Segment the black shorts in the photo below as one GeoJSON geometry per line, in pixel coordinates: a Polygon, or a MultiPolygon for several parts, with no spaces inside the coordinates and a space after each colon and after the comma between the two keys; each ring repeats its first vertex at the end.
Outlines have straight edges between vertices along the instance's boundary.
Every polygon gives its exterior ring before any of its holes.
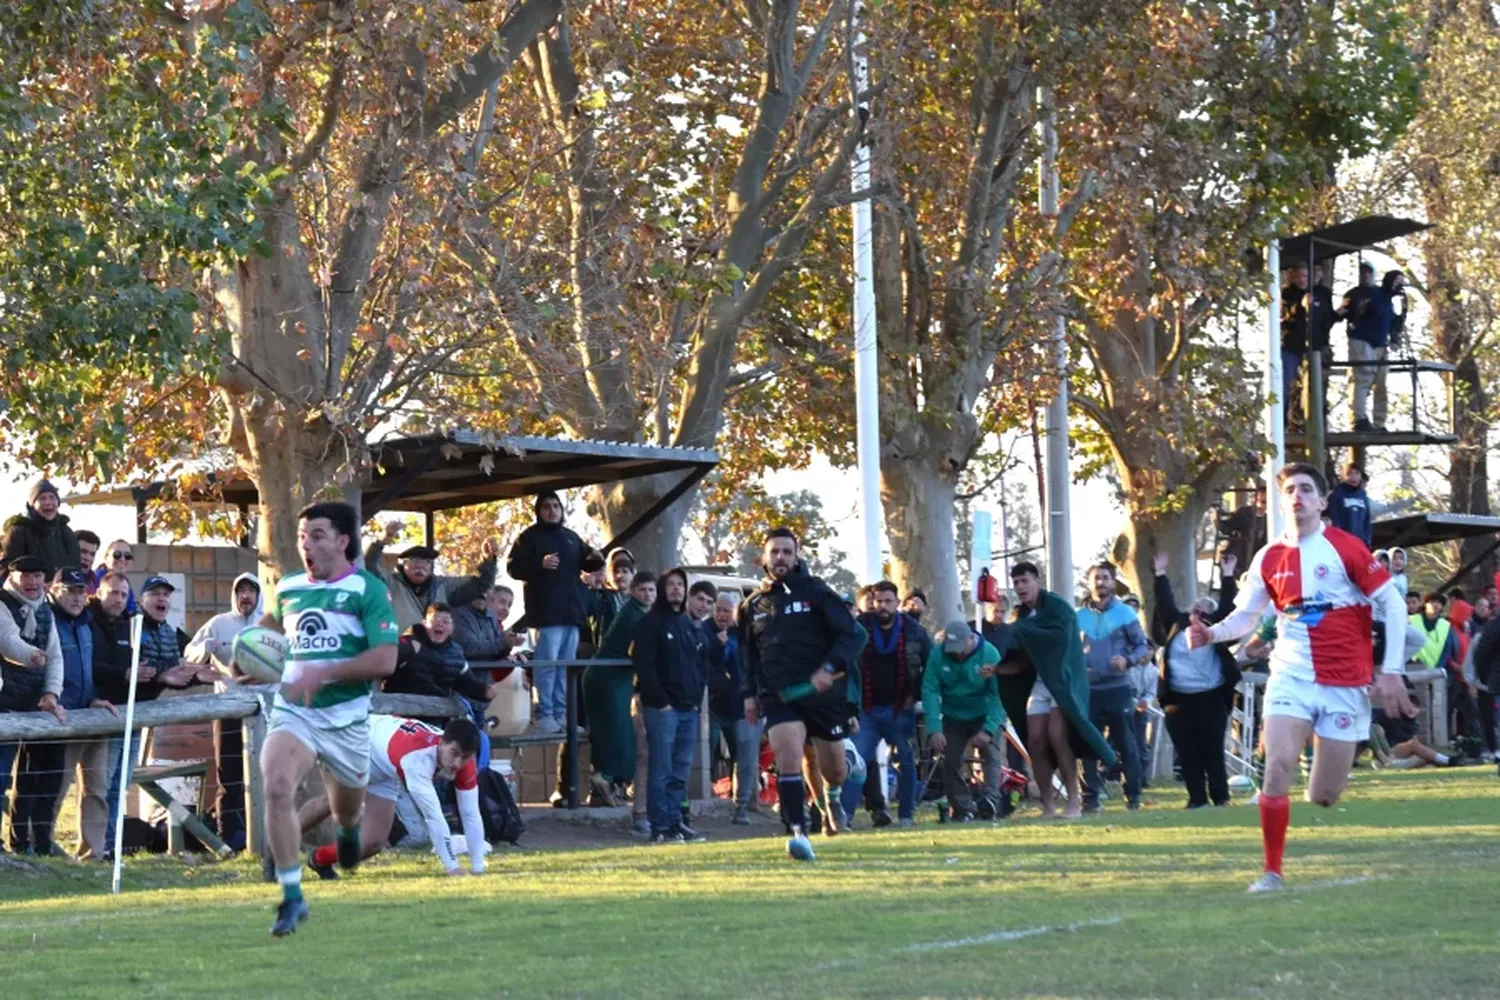
{"type": "Polygon", "coordinates": [[[1393,747],[1399,744],[1416,738],[1418,734],[1418,725],[1416,720],[1399,715],[1389,716],[1382,711],[1377,709],[1372,715],[1372,721],[1380,725],[1384,731],[1388,743],[1393,747]]]}
{"type": "Polygon", "coordinates": [[[785,704],[768,698],[764,712],[767,733],[781,723],[800,722],[805,726],[809,737],[831,742],[840,742],[849,735],[850,705],[819,703],[808,704],[798,703],[785,704]]]}

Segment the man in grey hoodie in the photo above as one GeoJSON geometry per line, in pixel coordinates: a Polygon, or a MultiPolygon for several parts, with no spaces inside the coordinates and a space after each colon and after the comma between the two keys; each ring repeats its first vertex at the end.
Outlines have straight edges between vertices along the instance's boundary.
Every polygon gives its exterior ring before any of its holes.
{"type": "MultiPolygon", "coordinates": [[[[214,680],[221,685],[238,672],[234,663],[234,641],[241,631],[256,624],[261,614],[262,592],[257,577],[244,572],[234,579],[231,595],[231,610],[209,619],[198,631],[185,650],[184,657],[188,662],[208,665],[217,669],[200,671],[198,680],[214,680]]],[[[213,723],[214,743],[218,782],[216,809],[219,836],[234,850],[244,850],[246,835],[242,729],[238,720],[220,720],[213,723]]]]}

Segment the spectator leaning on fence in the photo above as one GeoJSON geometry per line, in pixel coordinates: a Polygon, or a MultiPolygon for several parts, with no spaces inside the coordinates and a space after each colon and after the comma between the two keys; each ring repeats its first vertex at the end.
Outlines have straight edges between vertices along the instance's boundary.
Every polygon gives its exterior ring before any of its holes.
{"type": "MultiPolygon", "coordinates": [[[[132,657],[130,617],[126,612],[130,586],[128,579],[120,572],[106,574],[99,582],[96,594],[88,603],[93,636],[94,684],[99,696],[117,705],[126,705],[132,657]]],[[[107,758],[109,765],[106,830],[112,834],[118,813],[119,791],[119,770],[122,760],[124,744],[123,734],[108,738],[107,758]]]]}
{"type": "MultiPolygon", "coordinates": [[[[200,672],[200,679],[213,679],[222,688],[223,682],[237,673],[233,658],[234,641],[241,631],[256,624],[262,614],[262,589],[255,575],[243,572],[233,582],[230,598],[231,610],[212,617],[200,628],[188,645],[184,655],[189,662],[216,668],[213,672],[200,672]]],[[[243,740],[240,720],[215,720],[213,729],[218,785],[216,808],[219,835],[231,849],[243,850],[245,845],[245,800],[243,776],[243,740]]]]}
{"type": "MultiPolygon", "coordinates": [[[[95,653],[92,615],[88,607],[87,589],[93,576],[77,568],[60,570],[50,601],[63,658],[64,674],[60,702],[67,711],[96,707],[117,715],[114,704],[100,695],[94,676],[95,653]]],[[[81,858],[100,858],[108,853],[107,801],[110,766],[107,736],[83,740],[71,740],[63,744],[63,760],[57,779],[55,802],[60,807],[76,770],[80,773],[79,820],[80,841],[76,854],[81,858]]]]}
{"type": "MultiPolygon", "coordinates": [[[[603,557],[563,523],[563,507],[560,495],[549,491],[538,496],[535,507],[537,521],[519,535],[508,556],[507,575],[524,583],[525,618],[531,630],[536,660],[573,660],[576,656],[580,631],[586,622],[585,589],[580,583],[580,572],[593,572],[603,566],[603,557]]],[[[536,733],[549,735],[561,734],[566,720],[566,669],[561,667],[537,667],[533,676],[538,701],[536,733]]]]}
{"type": "Polygon", "coordinates": [[[953,621],[936,637],[924,670],[921,689],[923,706],[934,754],[943,755],[943,784],[955,822],[966,822],[976,818],[993,819],[999,811],[1003,762],[1000,745],[1004,737],[1005,714],[1001,704],[995,670],[1001,654],[963,621],[953,621]],[[967,749],[972,744],[980,755],[984,780],[984,797],[976,804],[967,779],[967,749]]]}
{"type": "MultiPolygon", "coordinates": [[[[8,562],[6,579],[0,591],[0,702],[0,712],[47,711],[65,723],[67,714],[60,701],[63,684],[63,658],[53,614],[46,597],[44,564],[38,556],[22,555],[8,562]]],[[[61,744],[45,741],[36,743],[0,744],[0,800],[9,792],[11,769],[18,756],[20,760],[11,809],[11,849],[19,853],[51,853],[51,823],[57,787],[54,776],[62,767],[61,744]]]]}
{"type": "Polygon", "coordinates": [[[188,662],[184,656],[189,640],[187,634],[167,621],[174,585],[162,575],[155,575],[146,580],[142,589],[140,603],[142,617],[140,647],[140,665],[136,697],[138,701],[157,698],[166,688],[183,688],[194,682],[199,672],[199,666],[188,662]]]}
{"type": "Polygon", "coordinates": [[[69,518],[59,513],[60,498],[57,488],[45,478],[31,486],[24,511],[6,520],[3,553],[0,562],[9,563],[22,556],[30,556],[41,560],[44,576],[50,581],[59,569],[79,567],[80,555],[77,539],[69,524],[69,518]]]}
{"type": "Polygon", "coordinates": [[[503,660],[509,658],[514,647],[521,644],[521,637],[506,632],[504,626],[513,598],[513,591],[508,587],[498,584],[491,587],[487,594],[476,597],[465,605],[454,607],[454,637],[469,661],[484,661],[503,660]]]}
{"type": "MultiPolygon", "coordinates": [[[[384,692],[441,697],[458,696],[488,702],[496,692],[470,669],[461,646],[454,638],[453,608],[444,603],[434,603],[427,608],[424,619],[408,629],[400,638],[396,669],[383,683],[384,692]]],[[[418,717],[437,726],[446,723],[447,715],[440,717],[418,717]]]]}
{"type": "Polygon", "coordinates": [[[426,545],[412,546],[401,552],[393,572],[380,567],[385,546],[399,534],[403,526],[399,521],[387,523],[384,537],[371,545],[365,555],[366,566],[386,583],[399,626],[403,632],[423,620],[426,608],[433,603],[446,603],[456,607],[463,606],[473,599],[488,593],[495,580],[497,547],[494,539],[485,539],[482,548],[482,559],[472,576],[451,576],[434,574],[433,569],[439,551],[426,545]]]}

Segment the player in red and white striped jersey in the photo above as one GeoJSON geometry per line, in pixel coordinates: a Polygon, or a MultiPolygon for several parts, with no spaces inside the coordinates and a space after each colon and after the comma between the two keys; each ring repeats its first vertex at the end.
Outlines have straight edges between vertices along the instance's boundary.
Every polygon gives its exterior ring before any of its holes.
{"type": "Polygon", "coordinates": [[[1238,639],[1254,628],[1269,605],[1277,612],[1277,631],[1264,698],[1265,775],[1260,797],[1260,814],[1265,852],[1265,872],[1248,890],[1257,893],[1283,888],[1282,861],[1289,816],[1289,793],[1306,739],[1316,736],[1307,799],[1327,808],[1335,804],[1344,790],[1359,742],[1368,738],[1371,716],[1369,690],[1372,680],[1388,713],[1416,714],[1403,680],[1403,643],[1386,642],[1381,674],[1374,676],[1372,630],[1376,605],[1381,605],[1385,622],[1401,622],[1406,614],[1403,600],[1389,573],[1355,536],[1322,524],[1328,486],[1321,473],[1311,465],[1296,462],[1281,469],[1276,479],[1289,530],[1254,556],[1233,614],[1211,628],[1195,618],[1189,633],[1189,646],[1196,647],[1238,639]]]}
{"type": "MultiPolygon", "coordinates": [[[[453,782],[473,875],[485,873],[483,825],[478,802],[476,755],[479,745],[479,732],[472,720],[452,719],[443,730],[419,721],[394,716],[373,714],[369,716],[371,770],[362,825],[362,859],[373,856],[383,848],[391,828],[399,791],[406,790],[425,820],[433,847],[448,875],[465,875],[449,845],[449,830],[433,782],[439,778],[453,782]]],[[[338,878],[333,868],[337,847],[329,843],[310,853],[309,864],[323,879],[338,878]]],[[[311,800],[300,817],[305,831],[322,820],[317,800],[311,800]]]]}

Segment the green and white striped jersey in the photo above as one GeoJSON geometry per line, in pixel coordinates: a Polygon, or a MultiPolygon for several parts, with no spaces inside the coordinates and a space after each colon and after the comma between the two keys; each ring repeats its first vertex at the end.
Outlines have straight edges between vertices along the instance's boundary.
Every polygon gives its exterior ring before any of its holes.
{"type": "MultiPolygon", "coordinates": [[[[345,662],[373,647],[397,644],[399,635],[395,616],[385,584],[366,570],[356,569],[333,581],[319,581],[302,572],[281,579],[269,611],[281,621],[289,645],[282,680],[295,680],[305,668],[327,666],[345,662]]],[[[308,721],[325,728],[341,728],[364,720],[368,716],[372,683],[367,681],[345,681],[324,685],[309,706],[290,704],[277,693],[275,708],[305,717],[308,721]]]]}

